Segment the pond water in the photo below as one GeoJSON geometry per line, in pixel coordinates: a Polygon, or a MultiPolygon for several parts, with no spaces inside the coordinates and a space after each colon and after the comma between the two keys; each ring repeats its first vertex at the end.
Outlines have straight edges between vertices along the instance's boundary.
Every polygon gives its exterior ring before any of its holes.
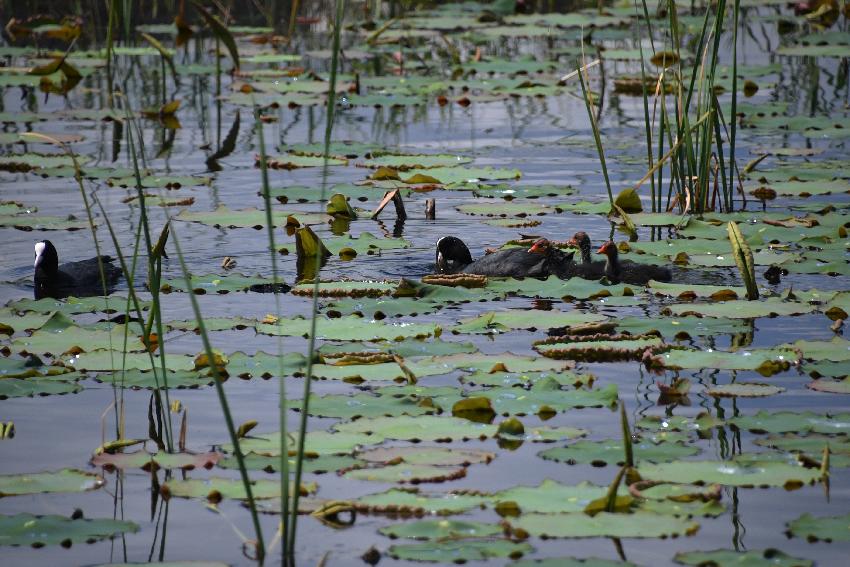
{"type": "MultiPolygon", "coordinates": [[[[371,326],[352,323],[356,339],[391,325],[420,324],[440,339],[428,338],[403,357],[418,378],[418,390],[374,391],[401,383],[358,366],[362,382],[324,365],[316,371],[338,377],[313,381],[313,396],[338,396],[319,401],[307,428],[353,430],[370,418],[355,419],[362,399],[370,417],[441,410],[438,418],[449,422],[455,400],[489,393],[497,410],[551,436],[551,443],[477,437],[471,422],[449,425],[447,435],[407,434],[401,421],[388,421],[383,441],[320,451],[329,473],[309,472],[302,481],[318,484],[317,498],[352,502],[394,488],[484,495],[486,502],[450,516],[423,517],[515,527],[512,550],[525,558],[604,558],[638,565],[674,565],[674,555],[723,549],[743,552],[774,548],[819,565],[845,565],[850,496],[847,378],[850,354],[833,321],[847,305],[848,37],[846,16],[823,29],[777,2],[744,2],[738,37],[740,89],[746,79],[759,85],[753,97],[738,96],[737,166],[741,169],[747,204],[735,193],[734,208],[748,214],[686,217],[651,231],[652,216],[636,215],[637,239],[623,257],[639,261],[671,264],[679,248],[669,253],[652,245],[665,239],[683,239],[690,262],[674,268],[673,290],[593,283],[589,288],[552,280],[488,281],[486,288],[421,301],[416,316],[404,299],[320,299],[321,332],[343,337],[349,319],[326,317],[361,312],[369,323],[376,309],[402,311],[371,326]],[[602,497],[620,469],[622,433],[616,399],[624,405],[636,447],[638,472],[678,467],[681,461],[713,461],[726,475],[715,508],[653,511],[634,501],[634,514],[653,514],[625,526],[623,533],[603,526],[602,537],[579,537],[591,516],[577,516],[590,500],[602,497]],[[615,346],[594,349],[598,362],[544,358],[532,343],[547,338],[548,327],[606,322],[622,325],[617,332],[659,330],[665,344],[686,349],[678,371],[667,365],[652,371],[636,356],[615,362],[615,346]],[[487,452],[490,462],[448,466],[455,455],[425,456],[425,466],[387,482],[388,468],[373,465],[376,480],[362,480],[369,447],[435,447],[487,452]],[[725,222],[737,220],[755,253],[759,302],[744,302],[725,222]],[[535,371],[548,370],[557,382],[553,391],[476,385],[498,363],[541,383],[535,371]],[[836,518],[832,533],[821,525],[789,533],[789,524],[804,514],[836,518]],[[439,340],[486,359],[429,359],[439,340]],[[515,487],[536,487],[548,478],[564,486],[551,492],[489,496],[515,487]],[[828,442],[832,450],[829,483],[812,476],[828,442]],[[742,474],[768,473],[769,488],[736,487],[742,474]],[[702,286],[735,287],[737,304],[709,298],[713,291],[702,286]],[[660,396],[677,377],[691,381],[686,397],[660,396]],[[501,518],[495,502],[516,501],[522,514],[501,518]],[[462,321],[497,311],[504,319],[459,327],[462,321]],[[749,193],[768,185],[780,196],[762,203],[749,193]],[[790,272],[770,283],[762,275],[771,263],[790,272]],[[767,424],[734,421],[759,414],[764,422],[780,412],[794,412],[767,424]],[[562,372],[596,377],[577,389],[562,372]],[[600,394],[589,404],[575,403],[575,391],[600,394]],[[771,371],[741,360],[757,356],[772,362],[771,371]],[[820,44],[835,47],[809,56],[803,47],[820,44]],[[722,396],[727,385],[760,383],[722,396]],[[568,497],[575,485],[599,485],[568,497]]],[[[311,227],[335,251],[321,270],[321,279],[415,283],[434,270],[435,242],[445,234],[462,237],[476,257],[524,233],[564,241],[584,230],[596,245],[630,238],[615,227],[621,220],[581,203],[609,203],[586,105],[576,76],[560,84],[557,78],[575,69],[582,34],[589,60],[602,54],[602,66],[590,70],[591,88],[602,99],[599,119],[608,175],[615,196],[647,173],[643,97],[617,91],[622,78],[641,76],[636,52],[644,25],[631,8],[611,8],[608,17],[584,10],[585,28],[554,16],[509,16],[503,23],[476,20],[478,12],[413,13],[369,45],[372,31],[347,29],[332,140],[364,143],[346,165],[269,170],[272,190],[287,190],[309,202],[276,202],[272,208],[298,215],[326,210],[317,198],[344,190],[363,211],[348,227],[320,222],[311,227]],[[429,183],[427,193],[403,189],[408,219],[397,221],[391,204],[375,221],[368,216],[384,195],[385,186],[353,186],[368,181],[367,154],[449,154],[469,159],[468,174],[422,169],[445,183],[429,183]],[[344,235],[377,237],[371,254],[362,248],[352,261],[336,255],[344,235]],[[506,184],[512,200],[486,190],[488,184],[506,184]],[[360,80],[362,92],[378,96],[361,100],[346,87],[360,80]],[[436,220],[426,220],[425,199],[436,199],[436,220]],[[461,71],[452,76],[451,50],[458,50],[461,71]],[[515,219],[516,227],[498,226],[494,219],[515,219]],[[466,80],[470,104],[458,104],[466,80]]],[[[136,188],[106,179],[132,176],[129,124],[83,116],[81,111],[106,109],[107,70],[92,46],[75,46],[68,61],[83,71],[83,81],[65,96],[45,96],[31,77],[2,68],[0,321],[15,331],[1,337],[3,376],[18,372],[25,353],[86,370],[64,395],[24,396],[1,389],[0,423],[14,422],[14,437],[0,440],[0,495],[25,475],[69,468],[102,475],[106,485],[87,492],[26,490],[0,498],[0,513],[129,520],[138,527],[90,544],[0,546],[3,565],[203,560],[238,565],[254,562],[243,554],[243,539],[253,539],[250,512],[233,497],[210,505],[208,487],[191,498],[159,497],[164,484],[174,493],[185,479],[239,478],[238,469],[144,470],[138,465],[116,471],[91,464],[97,447],[116,439],[115,400],[123,399],[124,439],[149,439],[151,389],[118,389],[103,381],[103,370],[121,369],[121,346],[106,342],[105,313],[52,314],[60,304],[24,305],[33,296],[33,243],[49,238],[58,248],[60,261],[77,261],[96,255],[91,230],[21,230],[85,223],[86,211],[71,168],[54,169],[40,154],[62,154],[54,145],[15,139],[26,131],[66,135],[85,172],[84,188],[109,218],[120,248],[129,259],[141,220],[136,188]],[[115,350],[112,361],[74,361],[74,337],[98,337],[98,348],[115,350]],[[52,332],[56,341],[43,347],[28,336],[52,332]],[[35,330],[50,319],[56,330],[35,330]]],[[[289,151],[311,143],[322,151],[329,60],[319,51],[331,45],[323,22],[299,29],[297,41],[276,51],[302,55],[292,61],[261,57],[274,49],[235,29],[243,75],[221,77],[221,97],[216,97],[214,39],[192,38],[173,58],[179,81],[166,71],[166,100],[180,100],[177,130],[166,120],[138,117],[139,109],[160,107],[163,67],[158,54],[136,33],[132,42],[145,50],[118,52],[114,72],[145,146],[140,151],[151,177],[192,176],[179,189],[148,188],[152,239],[173,216],[162,277],[175,288],[186,287],[173,237],[177,236],[188,270],[195,276],[214,274],[209,290],[228,274],[273,277],[265,227],[214,227],[215,221],[190,216],[218,209],[263,209],[257,126],[245,85],[250,85],[265,117],[262,127],[268,155],[297,161],[289,151]],[[158,197],[188,201],[162,209],[150,201],[158,197]],[[211,171],[207,157],[232,144],[211,171]],[[237,262],[229,273],[221,267],[228,256],[237,262]]],[[[235,360],[235,353],[307,353],[308,341],[282,324],[284,338],[255,331],[266,316],[311,316],[310,295],[234,292],[195,295],[204,318],[232,318],[210,334],[212,346],[235,360]]],[[[355,565],[374,546],[383,565],[408,565],[415,539],[393,539],[377,531],[414,522],[373,509],[357,514],[352,526],[333,527],[309,515],[300,516],[295,547],[298,565],[355,565]]],[[[194,372],[197,387],[169,391],[175,436],[186,418],[186,448],[192,452],[227,450],[230,440],[216,390],[194,372]]],[[[223,384],[236,425],[256,419],[249,436],[262,439],[279,430],[279,380],[232,376],[223,384]]],[[[190,361],[204,346],[196,333],[173,328],[164,336],[170,369],[190,361]]],[[[297,278],[295,239],[280,226],[274,230],[281,279],[294,286],[297,278]]],[[[190,294],[177,290],[160,296],[164,322],[194,321],[190,294]]],[[[0,47],[7,68],[29,68],[46,62],[28,40],[0,47]]],[[[478,543],[495,554],[507,540],[500,530],[473,543],[460,537],[460,556],[447,551],[454,542],[435,543],[446,563],[474,552],[478,543]]],[[[731,16],[719,43],[721,73],[731,64],[731,16]]],[[[289,406],[300,406],[303,376],[284,377],[289,406]]],[[[657,48],[670,49],[667,16],[653,15],[657,48]]],[[[103,213],[94,208],[99,246],[115,255],[103,213]]],[[[703,16],[681,9],[682,34],[698,36],[703,16]]],[[[272,541],[279,515],[260,514],[265,541],[272,541]]],[[[173,25],[144,28],[173,47],[173,25]]],[[[384,344],[351,342],[342,351],[361,351],[384,344]]],[[[251,480],[280,478],[253,466],[251,480]]],[[[300,413],[288,411],[287,429],[298,429],[300,413]]],[[[717,96],[722,109],[731,101],[729,88],[717,96]]],[[[649,181],[639,191],[649,212],[649,181]]],[[[504,554],[488,559],[495,564],[513,564],[504,554]]],[[[665,200],[671,169],[663,167],[665,200]]],[[[224,49],[220,65],[234,67],[224,49]]],[[[278,561],[279,541],[268,560],[278,561]]]]}

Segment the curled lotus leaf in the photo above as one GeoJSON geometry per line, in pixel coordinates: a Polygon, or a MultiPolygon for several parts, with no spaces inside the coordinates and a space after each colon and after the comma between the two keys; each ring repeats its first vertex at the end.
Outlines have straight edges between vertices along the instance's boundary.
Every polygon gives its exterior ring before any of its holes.
{"type": "MultiPolygon", "coordinates": [[[[281,281],[276,282],[272,279],[259,276],[251,276],[235,273],[221,275],[216,274],[194,275],[191,278],[192,291],[196,294],[201,295],[210,293],[223,294],[239,291],[251,291],[263,293],[285,293],[290,287],[281,281]]],[[[161,292],[168,293],[175,291],[186,291],[186,281],[183,277],[163,281],[161,285],[161,292]]]]}
{"type": "Polygon", "coordinates": [[[517,543],[504,539],[489,539],[476,540],[459,540],[429,541],[418,544],[402,545],[393,545],[386,551],[392,558],[426,562],[453,563],[465,563],[469,561],[482,561],[495,558],[517,558],[533,551],[533,547],[526,543],[517,543]]]}
{"type": "Polygon", "coordinates": [[[477,423],[463,419],[452,417],[440,417],[428,415],[413,416],[365,418],[356,421],[338,424],[332,428],[336,431],[342,433],[357,433],[371,435],[376,435],[380,438],[413,441],[433,441],[446,442],[452,440],[484,439],[495,435],[497,428],[493,425],[477,423]]]}
{"type": "Polygon", "coordinates": [[[469,538],[480,538],[500,535],[504,529],[497,524],[491,524],[459,520],[441,519],[443,520],[424,520],[391,525],[379,529],[379,533],[392,538],[399,538],[423,540],[441,540],[450,539],[455,540],[469,538]]]}
{"type": "Polygon", "coordinates": [[[561,514],[524,514],[509,522],[514,531],[520,529],[529,534],[540,537],[561,538],[613,537],[624,538],[660,538],[695,534],[699,527],[697,523],[682,520],[673,516],[660,515],[655,513],[638,511],[630,513],[617,513],[601,512],[591,517],[581,511],[561,514]]]}
{"type": "MultiPolygon", "coordinates": [[[[565,447],[557,447],[541,452],[540,456],[545,459],[572,464],[590,464],[594,466],[604,466],[610,463],[620,465],[624,463],[625,453],[622,441],[613,439],[600,441],[581,440],[565,447]]],[[[671,462],[683,457],[691,456],[700,453],[699,449],[694,446],[668,442],[654,443],[644,440],[634,441],[632,445],[636,461],[640,462],[645,461],[656,463],[671,462]]]]}
{"type": "Polygon", "coordinates": [[[391,483],[409,484],[438,483],[456,480],[466,477],[466,467],[460,466],[438,466],[400,462],[382,466],[369,466],[347,470],[342,474],[343,478],[358,480],[391,483]]]}
{"type": "Polygon", "coordinates": [[[27,494],[60,493],[70,493],[83,492],[97,489],[105,485],[106,481],[100,475],[75,469],[64,469],[58,471],[48,472],[0,475],[0,497],[27,494]]]}
{"type": "Polygon", "coordinates": [[[646,479],[690,484],[695,483],[714,483],[726,486],[749,487],[784,487],[789,490],[813,483],[820,479],[822,473],[816,469],[808,469],[802,466],[780,462],[749,462],[744,464],[733,461],[674,461],[661,464],[639,463],[637,469],[642,478],[646,479]]]}
{"type": "MultiPolygon", "coordinates": [[[[399,281],[340,281],[336,282],[323,282],[319,283],[318,297],[333,298],[350,297],[354,298],[369,297],[374,298],[393,294],[399,286],[399,281]]],[[[314,287],[314,283],[304,283],[295,286],[290,292],[294,295],[305,297],[312,297],[314,287]]]]}
{"type": "Polygon", "coordinates": [[[804,537],[811,542],[819,541],[834,542],[843,542],[850,541],[850,514],[840,516],[816,517],[807,513],[788,523],[788,532],[791,536],[804,537]]]}
{"type": "Polygon", "coordinates": [[[663,340],[655,335],[619,335],[598,334],[594,335],[569,335],[540,340],[533,343],[533,348],[545,357],[560,359],[567,359],[593,362],[601,361],[638,360],[642,358],[647,350],[659,349],[664,346],[663,340]]]}
{"type": "Polygon", "coordinates": [[[176,453],[170,453],[160,452],[151,454],[145,451],[137,451],[130,453],[102,453],[94,455],[91,462],[94,466],[104,467],[108,470],[120,469],[122,470],[138,468],[148,471],[156,471],[160,469],[173,469],[192,470],[198,468],[210,469],[224,456],[218,452],[195,453],[184,452],[176,453]]]}
{"type": "Polygon", "coordinates": [[[457,514],[473,508],[480,507],[489,501],[489,497],[473,492],[460,491],[446,492],[423,492],[415,488],[393,488],[384,492],[363,496],[353,502],[357,510],[371,514],[390,514],[396,516],[418,516],[434,514],[442,516],[457,514]]]}
{"type": "Polygon", "coordinates": [[[496,457],[495,453],[479,450],[450,448],[435,446],[426,447],[414,446],[394,446],[392,447],[379,447],[357,452],[357,458],[371,463],[385,463],[399,460],[411,464],[443,466],[466,466],[479,463],[489,463],[496,457]]]}
{"type": "Polygon", "coordinates": [[[134,533],[140,528],[133,522],[110,519],[69,518],[56,515],[40,516],[24,513],[13,515],[0,515],[0,545],[7,545],[41,547],[47,545],[62,545],[67,547],[73,543],[82,543],[113,538],[122,533],[134,533]]]}
{"type": "Polygon", "coordinates": [[[730,384],[714,386],[705,391],[706,394],[715,397],[759,397],[775,395],[784,392],[785,388],[763,383],[753,382],[742,382],[730,384]]]}
{"type": "Polygon", "coordinates": [[[583,325],[601,322],[608,319],[603,316],[576,310],[570,311],[543,311],[518,309],[514,310],[488,312],[472,318],[462,320],[450,330],[454,333],[491,334],[504,332],[515,329],[524,329],[533,330],[575,325],[583,325]]]}
{"type": "Polygon", "coordinates": [[[768,548],[769,549],[741,551],[719,549],[711,551],[691,551],[677,553],[674,557],[674,561],[679,564],[697,566],[712,565],[718,567],[811,567],[815,564],[811,560],[794,557],[776,549],[768,548]]]}
{"type": "Polygon", "coordinates": [[[815,306],[805,303],[786,301],[780,298],[769,298],[761,301],[738,300],[708,303],[671,304],[663,309],[664,314],[679,316],[690,315],[710,317],[741,318],[746,319],[764,317],[773,317],[787,315],[798,315],[810,313],[816,310],[815,306]]]}

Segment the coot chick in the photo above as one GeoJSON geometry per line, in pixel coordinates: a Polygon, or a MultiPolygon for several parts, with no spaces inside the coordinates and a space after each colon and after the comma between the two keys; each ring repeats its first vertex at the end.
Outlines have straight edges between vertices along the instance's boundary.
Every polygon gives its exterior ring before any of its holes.
{"type": "MultiPolygon", "coordinates": [[[[86,260],[59,265],[57,250],[49,240],[45,240],[35,243],[34,281],[35,285],[34,295],[37,300],[46,297],[60,298],[70,296],[82,297],[87,296],[102,295],[103,289],[97,256],[86,260]]],[[[121,270],[112,264],[113,258],[109,256],[101,256],[108,292],[112,290],[122,274],[121,270]]]]}
{"type": "Polygon", "coordinates": [[[581,256],[581,262],[574,264],[572,275],[588,279],[601,279],[605,274],[606,260],[593,261],[591,254],[591,242],[587,233],[581,231],[575,233],[572,238],[567,243],[579,249],[581,256]]]}
{"type": "Polygon", "coordinates": [[[490,276],[511,277],[547,277],[553,274],[558,275],[572,260],[572,253],[566,254],[550,245],[547,239],[540,239],[529,249],[518,247],[494,252],[474,261],[468,248],[460,239],[450,236],[441,238],[437,243],[436,262],[435,270],[439,273],[465,273],[490,276]]]}
{"type": "Polygon", "coordinates": [[[673,278],[669,268],[637,263],[630,261],[620,261],[617,246],[613,242],[609,241],[600,247],[597,253],[606,255],[607,259],[604,274],[611,283],[626,283],[638,285],[645,285],[649,280],[664,281],[669,281],[673,278]]]}

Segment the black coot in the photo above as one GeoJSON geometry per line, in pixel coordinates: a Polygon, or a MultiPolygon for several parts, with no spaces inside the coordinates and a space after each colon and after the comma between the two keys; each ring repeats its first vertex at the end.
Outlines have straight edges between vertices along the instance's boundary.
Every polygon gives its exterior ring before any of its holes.
{"type": "MultiPolygon", "coordinates": [[[[40,299],[44,297],[60,298],[70,296],[81,297],[85,296],[102,295],[103,287],[97,257],[86,260],[59,265],[57,250],[49,240],[45,240],[35,243],[34,281],[35,285],[35,298],[40,299]]],[[[112,291],[122,273],[120,269],[112,264],[113,260],[110,256],[101,256],[108,291],[112,291]]]]}
{"type": "Polygon", "coordinates": [[[613,242],[609,241],[600,247],[597,253],[604,254],[607,258],[605,269],[605,275],[611,283],[626,283],[638,285],[644,285],[651,280],[667,282],[672,280],[672,274],[669,268],[665,267],[637,263],[630,261],[620,261],[617,247],[613,242]]]}
{"type": "Polygon", "coordinates": [[[435,270],[439,273],[465,273],[490,276],[511,277],[547,277],[552,274],[560,276],[572,262],[573,253],[565,253],[550,245],[548,240],[540,239],[530,248],[512,248],[495,252],[474,261],[466,245],[458,238],[450,236],[441,238],[437,243],[436,264],[435,270]]]}

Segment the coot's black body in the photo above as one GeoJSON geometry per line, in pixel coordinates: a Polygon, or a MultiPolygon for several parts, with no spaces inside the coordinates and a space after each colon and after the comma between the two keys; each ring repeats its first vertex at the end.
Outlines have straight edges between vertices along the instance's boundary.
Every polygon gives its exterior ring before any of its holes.
{"type": "Polygon", "coordinates": [[[451,236],[442,238],[437,242],[436,263],[435,270],[439,273],[464,273],[480,275],[506,277],[547,277],[552,274],[560,276],[572,262],[573,253],[564,253],[551,246],[543,238],[530,249],[520,247],[497,251],[474,261],[466,245],[458,238],[451,236]]]}
{"type": "MultiPolygon", "coordinates": [[[[82,297],[86,296],[103,295],[103,286],[97,257],[81,261],[66,263],[60,266],[58,260],[58,254],[53,244],[48,239],[35,244],[34,280],[35,286],[34,294],[36,299],[47,297],[60,298],[70,296],[82,297]]],[[[113,258],[109,256],[101,256],[107,288],[107,292],[111,292],[122,273],[120,269],[112,264],[113,258]]]]}

